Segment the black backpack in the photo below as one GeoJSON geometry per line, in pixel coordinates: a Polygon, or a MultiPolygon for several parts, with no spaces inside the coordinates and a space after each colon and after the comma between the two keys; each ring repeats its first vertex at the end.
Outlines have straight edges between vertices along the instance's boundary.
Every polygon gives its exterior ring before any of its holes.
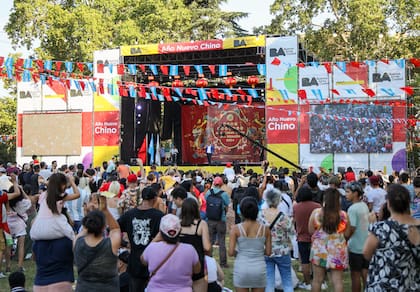
{"type": "Polygon", "coordinates": [[[224,191],[219,191],[218,193],[214,193],[214,189],[210,189],[210,194],[207,198],[207,202],[206,200],[207,206],[206,211],[206,215],[209,220],[218,221],[220,221],[222,217],[223,211],[223,207],[224,205],[223,200],[221,196],[223,192],[224,191]]]}

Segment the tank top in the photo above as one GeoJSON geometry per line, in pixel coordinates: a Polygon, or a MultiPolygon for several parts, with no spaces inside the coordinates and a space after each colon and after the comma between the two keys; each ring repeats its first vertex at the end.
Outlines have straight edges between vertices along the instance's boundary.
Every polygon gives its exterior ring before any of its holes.
{"type": "Polygon", "coordinates": [[[112,292],[119,291],[119,278],[117,268],[117,262],[118,258],[112,251],[112,246],[110,238],[105,238],[94,247],[92,247],[86,244],[85,238],[84,236],[77,239],[74,250],[76,267],[78,271],[85,266],[88,261],[93,257],[94,257],[82,271],[78,276],[76,291],[78,292],[91,291],[112,292]]]}
{"type": "Polygon", "coordinates": [[[201,220],[200,219],[197,223],[196,227],[195,234],[187,234],[181,233],[180,236],[180,241],[183,243],[189,244],[193,246],[197,252],[201,266],[201,271],[197,274],[193,274],[193,281],[198,280],[204,277],[205,257],[204,250],[202,242],[202,235],[198,235],[197,231],[201,222],[201,220]]]}

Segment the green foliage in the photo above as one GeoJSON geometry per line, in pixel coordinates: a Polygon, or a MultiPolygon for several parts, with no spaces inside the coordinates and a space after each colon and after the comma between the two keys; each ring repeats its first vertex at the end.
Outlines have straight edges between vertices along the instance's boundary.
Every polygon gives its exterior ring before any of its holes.
{"type": "Polygon", "coordinates": [[[274,34],[302,34],[305,46],[321,60],[331,60],[335,59],[346,60],[359,60],[381,58],[400,58],[418,56],[420,52],[419,45],[420,17],[420,2],[415,0],[283,0],[275,0],[271,6],[271,12],[275,17],[269,26],[256,28],[254,32],[274,34]],[[326,18],[321,25],[317,24],[322,17],[326,18]]]}
{"type": "Polygon", "coordinates": [[[108,48],[139,43],[143,44],[148,43],[184,41],[194,39],[211,38],[221,34],[229,36],[243,34],[243,31],[236,22],[247,14],[234,12],[222,12],[219,6],[223,0],[199,1],[167,0],[67,0],[15,0],[8,22],[5,27],[6,32],[14,45],[22,45],[35,50],[38,58],[81,61],[91,60],[93,51],[108,48]]]}
{"type": "MultiPolygon", "coordinates": [[[[16,135],[16,108],[17,104],[16,102],[16,98],[12,97],[0,97],[0,136],[7,135],[16,135]]],[[[15,161],[16,154],[16,142],[14,138],[13,140],[5,141],[0,142],[0,161],[7,162],[11,161],[15,161]]]]}

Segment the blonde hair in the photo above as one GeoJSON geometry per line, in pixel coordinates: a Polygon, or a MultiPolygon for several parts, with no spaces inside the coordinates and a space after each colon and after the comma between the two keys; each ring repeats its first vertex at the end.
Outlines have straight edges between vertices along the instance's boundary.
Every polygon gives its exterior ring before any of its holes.
{"type": "Polygon", "coordinates": [[[120,183],[116,181],[112,181],[114,182],[111,182],[109,186],[108,191],[116,195],[118,195],[120,192],[120,183]]]}

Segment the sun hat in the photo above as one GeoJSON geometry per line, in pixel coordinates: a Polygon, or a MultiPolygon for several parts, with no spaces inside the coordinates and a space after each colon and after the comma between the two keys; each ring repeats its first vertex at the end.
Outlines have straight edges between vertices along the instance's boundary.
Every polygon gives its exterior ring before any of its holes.
{"type": "Polygon", "coordinates": [[[164,234],[170,238],[174,238],[178,236],[181,230],[181,226],[179,218],[175,215],[171,214],[167,214],[161,218],[160,225],[160,231],[164,234]]]}

